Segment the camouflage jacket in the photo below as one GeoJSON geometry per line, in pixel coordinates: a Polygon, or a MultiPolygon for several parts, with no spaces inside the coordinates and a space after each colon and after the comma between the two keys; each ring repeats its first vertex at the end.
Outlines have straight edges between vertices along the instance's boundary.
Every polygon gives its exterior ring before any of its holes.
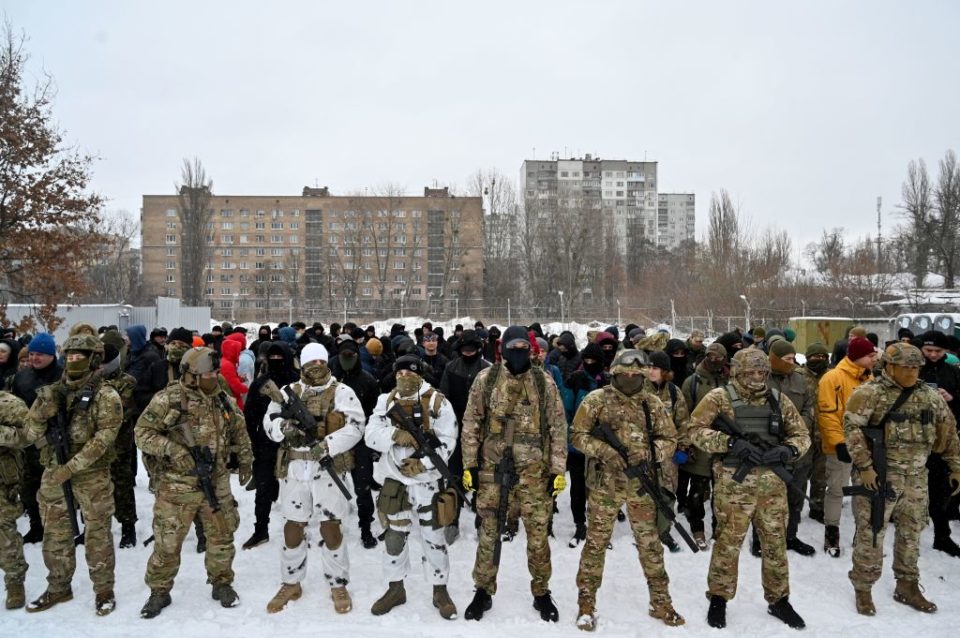
{"type": "Polygon", "coordinates": [[[114,388],[117,392],[120,398],[123,410],[123,425],[126,426],[130,423],[134,413],[134,392],[137,382],[133,376],[118,370],[113,374],[104,378],[104,383],[114,388]]]}
{"type": "Polygon", "coordinates": [[[22,445],[23,433],[23,426],[29,410],[23,401],[11,393],[4,391],[0,393],[0,485],[19,485],[22,465],[22,454],[19,449],[22,445]]]}
{"type": "MultiPolygon", "coordinates": [[[[659,464],[670,462],[677,445],[677,430],[664,403],[653,394],[645,390],[632,396],[625,395],[611,385],[590,393],[580,404],[572,424],[573,435],[572,443],[577,449],[582,450],[588,459],[597,459],[609,449],[608,444],[590,434],[594,424],[603,423],[610,425],[615,434],[631,453],[637,453],[645,460],[651,460],[651,447],[656,457],[652,460],[659,464]],[[651,423],[647,424],[643,403],[647,404],[651,423]]],[[[607,474],[602,482],[608,484],[612,480],[618,480],[620,476],[607,474]]]]}
{"type": "MultiPolygon", "coordinates": [[[[735,416],[730,396],[725,388],[719,388],[709,392],[693,411],[690,424],[690,437],[694,446],[711,453],[720,454],[728,452],[730,436],[712,428],[718,414],[723,413],[733,421],[735,416]]],[[[779,398],[784,427],[784,435],[781,442],[796,449],[798,457],[806,453],[810,446],[811,441],[807,426],[796,407],[787,396],[781,394],[779,398]]],[[[731,381],[732,386],[748,405],[760,406],[767,403],[766,395],[752,396],[735,381],[731,381]]],[[[768,468],[756,467],[750,472],[770,471],[768,468]]]]}
{"type": "Polygon", "coordinates": [[[194,445],[211,449],[215,463],[214,478],[219,481],[227,479],[229,472],[225,467],[231,450],[235,450],[238,456],[240,467],[250,467],[252,463],[252,450],[244,419],[234,399],[222,392],[211,396],[176,383],[157,393],[140,416],[135,426],[135,438],[137,446],[144,453],[152,456],[159,461],[160,481],[195,489],[197,485],[195,466],[188,453],[188,442],[183,430],[189,428],[194,445]]]}
{"type": "Polygon", "coordinates": [[[479,371],[470,389],[462,427],[461,440],[464,468],[490,469],[504,449],[504,429],[511,421],[514,427],[514,457],[521,474],[564,474],[566,470],[567,442],[566,423],[562,401],[556,385],[549,375],[539,368],[533,368],[516,377],[503,364],[479,371]],[[488,403],[486,396],[487,378],[496,369],[497,375],[488,403]],[[539,396],[535,374],[542,375],[545,397],[539,396]],[[541,424],[541,412],[546,415],[546,424],[541,424]],[[541,401],[546,401],[545,410],[541,410],[541,401]]]}
{"type": "Polygon", "coordinates": [[[66,414],[69,446],[67,466],[74,475],[84,471],[108,468],[115,455],[114,445],[123,417],[123,409],[119,395],[113,388],[98,378],[87,377],[77,382],[62,380],[38,389],[36,398],[27,415],[24,439],[27,444],[36,444],[41,450],[41,462],[46,468],[58,466],[55,450],[46,443],[46,434],[51,421],[57,419],[59,411],[64,408],[66,414]],[[80,399],[89,384],[94,393],[86,410],[79,408],[80,399]]]}
{"type": "Polygon", "coordinates": [[[811,392],[809,383],[797,368],[794,371],[786,375],[771,373],[769,378],[768,385],[780,392],[782,396],[789,398],[799,412],[806,426],[812,442],[814,431],[817,427],[815,417],[816,392],[811,392]]]}
{"type": "MultiPolygon", "coordinates": [[[[914,475],[926,472],[926,461],[931,452],[940,454],[953,472],[960,472],[960,449],[955,420],[946,403],[936,391],[919,381],[918,385],[909,398],[885,424],[884,435],[888,470],[907,475],[914,475]]],[[[855,390],[848,401],[844,415],[844,432],[846,443],[854,465],[858,468],[867,468],[872,464],[870,451],[861,428],[877,425],[900,395],[903,389],[884,372],[880,378],[869,381],[855,390]]]]}

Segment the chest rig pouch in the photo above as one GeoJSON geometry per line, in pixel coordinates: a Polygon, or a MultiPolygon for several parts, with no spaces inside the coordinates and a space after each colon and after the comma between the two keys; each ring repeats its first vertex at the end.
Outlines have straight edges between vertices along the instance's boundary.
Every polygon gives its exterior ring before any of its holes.
{"type": "MultiPolygon", "coordinates": [[[[317,425],[317,439],[321,440],[329,434],[342,429],[345,425],[345,418],[343,414],[333,409],[338,382],[334,380],[328,387],[318,391],[308,388],[298,381],[287,386],[287,391],[295,393],[303,402],[310,414],[315,418],[317,425]]],[[[286,479],[291,455],[290,444],[281,445],[275,468],[275,476],[279,479],[286,479]]],[[[354,458],[352,449],[333,457],[333,466],[335,471],[340,474],[351,471],[354,466],[354,458]]],[[[292,447],[301,447],[306,445],[305,439],[303,442],[292,441],[292,447]]]]}
{"type": "Polygon", "coordinates": [[[538,471],[543,468],[545,459],[549,458],[550,436],[547,412],[546,377],[542,369],[533,367],[529,370],[535,395],[529,393],[525,380],[513,378],[500,382],[503,363],[492,365],[485,380],[484,399],[486,418],[481,427],[482,441],[480,455],[480,466],[489,469],[501,460],[506,445],[504,438],[508,422],[513,422],[513,439],[514,457],[521,470],[538,471]]]}
{"type": "MultiPolygon", "coordinates": [[[[731,383],[725,387],[732,404],[737,425],[742,429],[747,438],[758,440],[774,445],[779,445],[784,435],[783,420],[779,402],[779,392],[773,389],[769,389],[766,396],[766,403],[762,405],[750,405],[741,398],[731,383]]],[[[728,452],[723,459],[724,465],[732,467],[739,466],[742,461],[732,454],[728,452]]]]}
{"type": "MultiPolygon", "coordinates": [[[[907,395],[907,400],[894,402],[887,414],[871,427],[883,427],[886,445],[902,445],[924,447],[932,446],[935,438],[934,413],[929,402],[924,400],[924,393],[915,391],[907,395]]],[[[880,412],[875,410],[874,419],[880,412]]],[[[915,387],[919,388],[920,382],[915,387]]]]}

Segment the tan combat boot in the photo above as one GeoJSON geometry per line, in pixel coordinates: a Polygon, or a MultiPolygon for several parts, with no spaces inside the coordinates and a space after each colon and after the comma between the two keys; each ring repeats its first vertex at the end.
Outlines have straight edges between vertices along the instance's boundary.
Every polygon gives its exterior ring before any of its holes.
{"type": "Polygon", "coordinates": [[[18,609],[24,607],[25,603],[25,591],[23,583],[13,583],[6,586],[6,601],[5,605],[8,610],[18,609]]]}
{"type": "Polygon", "coordinates": [[[578,629],[585,631],[594,631],[597,623],[597,619],[592,605],[581,601],[579,604],[578,616],[576,622],[578,629]]]}
{"type": "Polygon", "coordinates": [[[876,615],[876,609],[873,602],[871,590],[855,590],[857,612],[862,615],[868,616],[872,616],[876,615]]]}
{"type": "Polygon", "coordinates": [[[670,601],[662,601],[655,603],[651,602],[649,610],[649,615],[654,618],[662,620],[667,626],[679,626],[685,624],[685,619],[675,611],[670,601]]]}
{"type": "Polygon", "coordinates": [[[336,613],[341,614],[345,614],[352,610],[352,600],[345,586],[331,588],[331,595],[336,613]]]}
{"type": "Polygon", "coordinates": [[[43,593],[39,598],[29,604],[26,608],[27,613],[32,613],[44,611],[60,603],[69,601],[73,599],[72,588],[62,592],[52,592],[48,590],[43,593]]]}
{"type": "Polygon", "coordinates": [[[937,606],[922,595],[918,581],[898,579],[896,585],[894,596],[894,600],[925,613],[933,613],[937,611],[937,606]]]}
{"type": "Polygon", "coordinates": [[[433,606],[438,609],[442,618],[450,620],[457,618],[457,608],[450,597],[446,585],[435,585],[433,588],[433,606]]]}
{"type": "MultiPolygon", "coordinates": [[[[387,613],[397,606],[405,604],[406,600],[406,596],[404,582],[402,581],[393,581],[389,583],[388,589],[373,605],[371,609],[371,614],[379,616],[387,613]]],[[[436,602],[436,593],[434,599],[436,602]]]]}
{"type": "Polygon", "coordinates": [[[302,588],[299,583],[291,584],[283,583],[275,596],[267,603],[267,613],[277,613],[283,610],[289,602],[300,599],[302,595],[302,588]]]}

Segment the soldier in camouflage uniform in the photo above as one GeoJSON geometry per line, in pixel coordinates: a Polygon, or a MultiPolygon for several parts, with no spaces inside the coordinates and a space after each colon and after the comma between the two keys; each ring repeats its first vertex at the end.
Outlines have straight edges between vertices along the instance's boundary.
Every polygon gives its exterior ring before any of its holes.
{"type": "Polygon", "coordinates": [[[494,470],[507,446],[511,446],[519,478],[509,493],[507,506],[511,518],[523,517],[527,536],[527,550],[534,606],[545,620],[557,622],[558,612],[550,596],[549,583],[552,569],[548,539],[548,528],[554,496],[564,489],[567,448],[566,424],[562,401],[555,383],[541,368],[531,368],[529,339],[523,326],[511,326],[504,332],[501,343],[503,362],[480,371],[471,387],[464,417],[461,438],[464,468],[463,484],[466,491],[477,489],[476,506],[482,520],[473,574],[476,593],[465,613],[465,618],[479,620],[492,604],[491,596],[495,594],[498,566],[492,561],[497,531],[496,513],[500,498],[500,486],[494,479],[494,470]]]}
{"type": "Polygon", "coordinates": [[[302,429],[282,415],[281,406],[274,400],[266,410],[263,426],[268,438],[281,444],[277,465],[277,477],[280,481],[280,504],[285,521],[283,546],[281,550],[281,588],[266,607],[269,613],[280,612],[289,602],[302,597],[301,582],[305,579],[308,555],[305,528],[311,517],[318,519],[322,540],[320,560],[324,576],[329,585],[335,613],[348,613],[353,607],[347,587],[349,580],[349,556],[343,540],[342,525],[349,512],[349,503],[322,465],[330,463],[342,482],[348,486],[353,463],[352,448],[363,438],[364,412],[354,390],[334,379],[327,364],[328,354],[324,345],[309,342],[300,352],[301,372],[299,381],[284,386],[280,393],[298,396],[317,423],[316,441],[308,440],[302,429]]]}
{"type": "Polygon", "coordinates": [[[649,592],[649,615],[671,626],[681,625],[685,620],[673,609],[657,523],[658,513],[656,503],[640,489],[640,479],[627,477],[623,471],[628,464],[614,448],[590,433],[595,424],[607,424],[629,450],[629,465],[670,463],[676,447],[677,431],[664,404],[651,392],[645,391],[643,373],[648,361],[643,351],[620,350],[611,366],[612,384],[589,394],[580,405],[572,424],[572,444],[587,457],[586,479],[589,490],[587,536],[582,552],[577,577],[579,611],[577,621],[578,628],[591,631],[596,627],[595,603],[597,591],[601,584],[607,548],[619,510],[625,503],[649,592]]]}
{"type": "Polygon", "coordinates": [[[700,449],[717,455],[713,468],[715,480],[714,511],[718,522],[708,578],[707,597],[711,600],[707,623],[718,629],[726,625],[726,604],[736,593],[739,555],[750,522],[757,528],[762,546],[762,573],[764,594],[770,613],[792,627],[802,628],[805,624],[789,603],[789,579],[785,532],[788,514],[786,485],[770,468],[800,457],[810,447],[810,438],[805,424],[797,409],[787,397],[771,391],[768,385],[770,366],[767,355],[757,348],[737,352],[732,360],[730,385],[710,391],[691,414],[690,437],[693,444],[700,449]],[[735,422],[749,436],[737,437],[715,430],[713,425],[720,413],[735,422]],[[734,475],[743,462],[751,468],[740,484],[733,479],[734,475]]]}
{"type": "Polygon", "coordinates": [[[130,548],[136,545],[135,524],[137,520],[134,488],[135,484],[136,454],[133,419],[135,378],[122,371],[122,358],[120,354],[124,342],[117,331],[109,331],[100,339],[104,341],[105,357],[101,374],[105,382],[116,390],[122,402],[124,418],[116,440],[116,458],[111,465],[111,476],[114,487],[115,516],[121,526],[120,548],[130,548]]]}
{"type": "MultiPolygon", "coordinates": [[[[377,509],[385,529],[383,571],[389,583],[388,591],[375,602],[371,610],[374,615],[381,615],[406,602],[404,579],[410,568],[408,539],[416,519],[421,541],[424,573],[433,587],[433,603],[444,619],[456,619],[457,610],[448,593],[449,559],[444,527],[437,519],[439,513],[435,504],[442,485],[441,474],[427,457],[417,451],[416,441],[412,434],[396,426],[386,414],[395,404],[400,405],[416,425],[438,442],[437,453],[446,463],[452,453],[457,441],[457,419],[450,402],[421,378],[423,363],[416,355],[404,355],[394,363],[398,388],[391,393],[381,394],[364,433],[367,446],[381,455],[374,468],[374,479],[384,486],[380,493],[377,509]]],[[[449,508],[451,516],[458,506],[449,508]]]]}
{"type": "MultiPolygon", "coordinates": [[[[810,499],[809,517],[823,524],[824,518],[824,498],[826,487],[826,457],[823,451],[819,426],[812,428],[813,433],[810,453],[812,462],[810,477],[809,495],[810,499]]],[[[803,376],[812,395],[817,397],[819,382],[827,370],[829,365],[829,351],[822,343],[813,343],[808,346],[805,352],[806,363],[797,371],[803,376]]],[[[818,402],[814,400],[815,423],[820,422],[817,416],[818,402]]]]}
{"type": "Polygon", "coordinates": [[[28,410],[24,402],[12,394],[4,391],[0,393],[0,567],[4,572],[6,591],[6,609],[17,609],[25,605],[24,579],[28,566],[24,557],[23,540],[17,528],[17,520],[23,513],[23,506],[19,498],[20,483],[23,460],[20,448],[22,444],[22,428],[27,416],[28,410]]]}
{"type": "Polygon", "coordinates": [[[38,498],[45,531],[43,539],[43,558],[49,572],[47,590],[27,607],[27,612],[38,612],[72,599],[71,581],[76,567],[75,544],[64,492],[64,482],[70,481],[76,506],[83,512],[86,561],[94,588],[97,615],[107,615],[115,609],[114,584],[115,555],[110,522],[114,512],[113,487],[108,468],[114,457],[116,437],[124,415],[119,395],[94,372],[100,366],[104,352],[102,341],[89,334],[82,333],[68,338],[63,346],[66,362],[64,375],[60,382],[40,388],[26,419],[25,443],[37,443],[44,468],[38,498]],[[47,445],[46,437],[49,424],[57,424],[58,414],[62,414],[68,442],[68,463],[60,465],[52,445],[47,445]]]}
{"type": "Polygon", "coordinates": [[[205,562],[207,580],[212,586],[212,597],[227,608],[239,605],[239,598],[232,586],[234,575],[232,567],[235,551],[233,536],[239,524],[237,505],[230,488],[230,474],[226,467],[231,448],[237,449],[240,484],[245,484],[252,474],[252,452],[243,416],[233,399],[222,392],[219,380],[219,356],[210,348],[193,348],[182,357],[180,381],[155,395],[139,418],[135,427],[136,443],[143,453],[154,458],[156,489],[153,523],[155,542],[153,552],[147,564],[145,581],[152,593],[140,612],[142,618],[153,618],[171,603],[170,592],[179,569],[183,541],[195,517],[203,518],[207,539],[205,562]],[[193,454],[206,456],[211,490],[220,509],[216,513],[203,492],[198,465],[193,454]]]}
{"type": "Polygon", "coordinates": [[[870,498],[855,495],[853,505],[856,524],[852,568],[848,575],[855,589],[857,613],[873,616],[876,612],[870,589],[882,575],[883,541],[887,524],[892,521],[896,527],[893,560],[893,569],[896,579],[895,600],[927,613],[936,612],[937,606],[922,595],[919,585],[919,537],[928,520],[928,493],[926,462],[931,452],[940,454],[950,469],[949,479],[954,495],[960,492],[960,451],[955,420],[945,401],[935,390],[917,379],[924,360],[919,348],[905,343],[894,343],[883,353],[884,370],[880,378],[869,381],[855,390],[848,401],[844,417],[844,435],[855,469],[852,483],[872,490],[891,487],[896,497],[885,500],[883,527],[877,532],[875,543],[870,521],[871,507],[870,498]],[[882,420],[887,469],[885,486],[878,486],[878,476],[863,428],[878,427],[882,420]],[[908,398],[893,412],[894,404],[905,392],[908,398]]]}

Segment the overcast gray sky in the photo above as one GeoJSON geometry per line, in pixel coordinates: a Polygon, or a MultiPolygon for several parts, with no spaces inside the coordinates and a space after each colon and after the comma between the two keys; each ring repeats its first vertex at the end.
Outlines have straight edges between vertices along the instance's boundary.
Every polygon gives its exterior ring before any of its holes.
{"type": "Polygon", "coordinates": [[[824,227],[844,226],[855,235],[875,232],[875,200],[882,194],[886,229],[893,225],[907,161],[922,156],[933,169],[948,148],[960,149],[960,3],[949,0],[924,2],[837,1],[807,2],[334,2],[61,2],[0,0],[8,20],[28,34],[33,69],[51,72],[59,89],[54,112],[70,140],[99,155],[93,186],[109,198],[108,208],[139,212],[140,195],[172,192],[183,157],[201,157],[219,194],[297,194],[304,185],[328,185],[336,194],[393,181],[415,193],[432,182],[462,184],[476,168],[496,167],[515,177],[525,158],[592,152],[602,157],[659,160],[660,192],[696,192],[698,237],[703,233],[709,193],[726,187],[758,228],[770,224],[789,230],[797,248],[816,238],[824,227]]]}

